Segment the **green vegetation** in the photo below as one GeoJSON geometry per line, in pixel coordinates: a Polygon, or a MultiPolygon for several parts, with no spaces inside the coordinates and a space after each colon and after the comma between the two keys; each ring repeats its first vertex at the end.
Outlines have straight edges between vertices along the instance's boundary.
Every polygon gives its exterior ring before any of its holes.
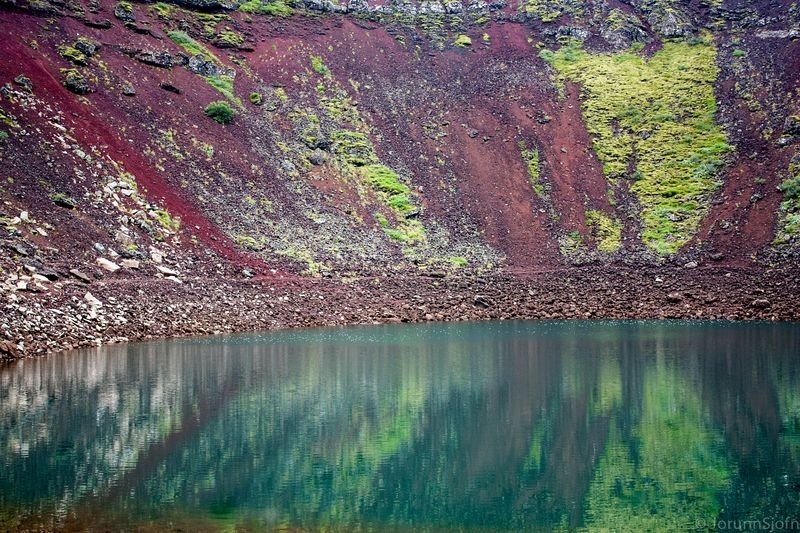
{"type": "Polygon", "coordinates": [[[394,210],[396,214],[403,216],[411,212],[415,211],[415,207],[411,204],[410,197],[410,189],[404,184],[400,182],[397,174],[390,168],[380,164],[373,164],[362,168],[362,174],[365,182],[369,184],[376,191],[384,196],[387,204],[394,210]]]}
{"type": "Polygon", "coordinates": [[[732,148],[727,144],[725,134],[714,121],[716,106],[713,85],[717,75],[716,52],[712,44],[699,39],[695,44],[668,41],[650,60],[629,52],[617,54],[590,54],[574,45],[562,47],[556,53],[541,51],[540,56],[555,67],[563,79],[582,84],[583,114],[606,177],[614,185],[619,178],[633,179],[631,190],[637,197],[642,208],[643,242],[662,256],[674,253],[693,236],[707,210],[710,196],[719,187],[718,174],[724,164],[724,157],[732,148]]]}
{"type": "Polygon", "coordinates": [[[87,58],[85,54],[71,45],[63,45],[58,48],[59,55],[74,64],[83,66],[87,64],[87,58]]]}
{"type": "Polygon", "coordinates": [[[333,150],[336,155],[341,157],[347,163],[356,166],[362,166],[373,163],[377,163],[377,157],[370,141],[364,133],[347,130],[341,130],[331,134],[331,140],[333,143],[333,150]]]}
{"type": "Polygon", "coordinates": [[[800,232],[800,156],[796,156],[789,167],[789,177],[780,184],[779,188],[784,193],[784,198],[781,204],[781,209],[782,215],[779,221],[777,234],[775,240],[775,244],[784,244],[796,240],[800,232]]]}
{"type": "Polygon", "coordinates": [[[453,43],[455,46],[463,48],[469,47],[472,45],[472,41],[470,37],[463,34],[459,34],[456,38],[453,43]]]}
{"type": "Polygon", "coordinates": [[[174,9],[174,6],[167,4],[163,2],[156,2],[152,7],[153,12],[160,18],[166,20],[170,19],[174,9]]]}
{"type": "Polygon", "coordinates": [[[235,113],[227,101],[216,101],[207,106],[204,111],[207,116],[220,124],[230,124],[233,120],[235,113]]]}
{"type": "Polygon", "coordinates": [[[193,56],[201,55],[207,61],[213,62],[220,65],[218,58],[207,48],[184,32],[182,31],[170,31],[166,33],[170,39],[182,48],[189,54],[193,56]]]}
{"type": "Polygon", "coordinates": [[[119,13],[128,18],[132,19],[133,15],[133,7],[132,3],[126,0],[118,2],[115,9],[115,13],[119,13]]]}
{"type": "Polygon", "coordinates": [[[528,149],[524,140],[520,140],[518,144],[524,161],[527,169],[529,181],[536,194],[541,198],[545,198],[545,190],[543,185],[540,180],[540,173],[539,152],[536,148],[528,149]]]}
{"type": "Polygon", "coordinates": [[[580,233],[576,231],[574,231],[559,238],[559,248],[561,253],[566,256],[572,255],[578,252],[583,245],[583,239],[580,233]]]}
{"type": "Polygon", "coordinates": [[[245,40],[241,34],[229,29],[225,29],[218,33],[213,39],[213,43],[218,46],[236,48],[242,45],[245,40]]]}
{"type": "Polygon", "coordinates": [[[737,49],[732,52],[732,56],[735,57],[744,57],[746,54],[745,50],[737,49]]]}
{"type": "Polygon", "coordinates": [[[0,130],[0,141],[4,141],[9,138],[9,133],[3,130],[0,130]]]}
{"type": "Polygon", "coordinates": [[[589,210],[585,212],[587,226],[591,228],[593,237],[599,251],[607,253],[612,253],[617,251],[621,246],[621,232],[622,226],[620,222],[613,219],[601,211],[593,210],[589,210]]]}
{"type": "Polygon", "coordinates": [[[561,0],[527,0],[520,2],[520,10],[524,13],[527,18],[538,20],[544,23],[549,23],[554,21],[564,14],[583,15],[584,10],[583,3],[579,2],[565,2],[561,0]]]}
{"type": "MultiPolygon", "coordinates": [[[[180,31],[170,31],[166,33],[170,39],[181,47],[189,54],[193,56],[202,56],[205,60],[213,63],[219,66],[223,65],[213,52],[184,32],[180,31]]],[[[241,100],[235,95],[234,88],[234,78],[226,75],[220,75],[218,76],[202,76],[205,81],[233,103],[240,107],[242,106],[241,100]]]]}
{"type": "Polygon", "coordinates": [[[180,219],[175,218],[171,217],[169,213],[166,210],[160,209],[152,212],[153,216],[160,226],[165,229],[172,232],[177,232],[180,228],[180,219]]]}
{"type": "Polygon", "coordinates": [[[256,92],[252,92],[249,96],[249,98],[250,102],[254,105],[262,105],[263,101],[263,97],[260,93],[256,92]]]}
{"type": "Polygon", "coordinates": [[[57,205],[69,208],[73,208],[77,206],[77,201],[65,193],[59,192],[55,192],[50,195],[51,201],[57,205]]]}
{"type": "Polygon", "coordinates": [[[312,68],[316,73],[325,77],[330,77],[331,73],[328,67],[324,63],[321,57],[315,55],[311,55],[310,58],[312,68]]]}
{"type": "Polygon", "coordinates": [[[408,220],[407,216],[417,211],[411,200],[411,189],[401,182],[396,172],[390,168],[380,164],[372,164],[361,169],[363,180],[382,198],[384,203],[392,209],[398,222],[396,227],[392,228],[384,215],[376,213],[376,219],[389,237],[394,240],[409,244],[425,240],[424,226],[417,220],[408,220]]]}
{"type": "Polygon", "coordinates": [[[459,256],[453,256],[449,258],[448,257],[448,261],[452,266],[457,267],[464,267],[468,265],[468,261],[466,258],[459,256]]]}
{"type": "Polygon", "coordinates": [[[268,2],[263,2],[263,0],[250,0],[238,6],[240,11],[250,14],[260,14],[281,17],[287,17],[291,16],[294,9],[283,0],[275,0],[268,2]]]}
{"type": "Polygon", "coordinates": [[[235,96],[234,89],[234,79],[229,76],[221,75],[214,77],[204,77],[207,83],[213,87],[232,102],[241,107],[241,100],[235,96]]]}

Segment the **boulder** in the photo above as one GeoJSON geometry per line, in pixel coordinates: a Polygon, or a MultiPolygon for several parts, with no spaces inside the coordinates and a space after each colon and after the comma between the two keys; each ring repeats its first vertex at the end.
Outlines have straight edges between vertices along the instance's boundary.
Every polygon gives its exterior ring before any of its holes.
{"type": "Polygon", "coordinates": [[[682,301],[683,299],[683,295],[678,292],[670,292],[666,297],[667,301],[671,303],[678,303],[682,301]]]}
{"type": "Polygon", "coordinates": [[[137,95],[136,90],[134,86],[129,82],[125,82],[122,87],[122,93],[123,95],[131,97],[137,95]]]}
{"type": "Polygon", "coordinates": [[[314,165],[317,166],[324,164],[327,158],[325,152],[317,148],[308,156],[308,160],[314,165]]]}
{"type": "Polygon", "coordinates": [[[33,85],[31,79],[21,74],[14,78],[14,83],[20,86],[24,89],[29,93],[33,91],[33,85]]]}
{"type": "Polygon", "coordinates": [[[0,360],[15,360],[21,358],[22,354],[19,350],[17,346],[12,342],[7,340],[2,340],[0,343],[0,360]]]}
{"type": "Polygon", "coordinates": [[[134,59],[148,65],[166,69],[172,68],[173,64],[173,57],[166,51],[141,50],[133,54],[134,59]]]}
{"type": "Polygon", "coordinates": [[[85,283],[91,283],[91,281],[89,277],[79,270],[77,269],[73,269],[69,270],[69,272],[72,276],[85,283]]]}
{"type": "Polygon", "coordinates": [[[97,265],[106,270],[110,272],[116,272],[121,267],[115,263],[107,259],[101,257],[96,260],[97,265]]]}
{"type": "Polygon", "coordinates": [[[101,47],[100,44],[90,39],[84,37],[80,37],[74,44],[73,47],[88,57],[92,57],[97,54],[101,47]]]}
{"type": "Polygon", "coordinates": [[[94,90],[86,78],[76,69],[69,69],[62,72],[62,83],[65,88],[77,95],[85,95],[90,93],[94,90]]]}
{"type": "Polygon", "coordinates": [[[784,125],[784,134],[791,136],[800,136],[800,116],[790,116],[786,118],[784,125]]]}
{"type": "Polygon", "coordinates": [[[182,91],[180,89],[169,83],[164,82],[160,84],[160,88],[174,94],[181,94],[182,91]]]}
{"type": "Polygon", "coordinates": [[[131,22],[135,21],[135,16],[134,16],[131,4],[127,2],[120,2],[115,5],[114,11],[114,16],[120,20],[127,22],[131,22]]]}

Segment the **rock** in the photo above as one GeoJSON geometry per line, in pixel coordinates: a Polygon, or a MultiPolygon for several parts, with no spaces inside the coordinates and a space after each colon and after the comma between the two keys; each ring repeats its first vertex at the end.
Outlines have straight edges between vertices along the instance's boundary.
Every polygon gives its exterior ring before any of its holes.
{"type": "Polygon", "coordinates": [[[251,269],[246,268],[242,270],[242,275],[246,278],[252,278],[254,275],[251,269]]]}
{"type": "Polygon", "coordinates": [[[110,29],[113,25],[111,21],[107,19],[101,20],[82,19],[83,24],[89,27],[99,29],[110,29]]]}
{"type": "Polygon", "coordinates": [[[771,302],[769,300],[765,299],[756,299],[750,304],[754,308],[761,309],[765,309],[771,306],[771,302]]]}
{"type": "Polygon", "coordinates": [[[37,269],[37,273],[45,278],[49,281],[56,281],[59,279],[59,275],[52,268],[42,266],[37,269]]]}
{"type": "Polygon", "coordinates": [[[91,283],[91,279],[86,275],[84,273],[77,269],[70,269],[69,272],[72,276],[85,283],[91,283]]]}
{"type": "Polygon", "coordinates": [[[5,360],[13,360],[20,359],[22,355],[17,346],[13,342],[6,340],[2,340],[0,343],[0,359],[5,360]]]}
{"type": "Polygon", "coordinates": [[[479,133],[478,130],[474,129],[475,128],[470,128],[467,133],[470,138],[474,138],[473,139],[477,137],[479,133]]]}
{"type": "Polygon", "coordinates": [[[73,46],[73,47],[81,52],[88,57],[92,57],[97,54],[101,47],[100,44],[90,39],[83,37],[79,37],[73,46]]]}
{"type": "Polygon", "coordinates": [[[64,194],[56,194],[51,197],[54,204],[60,207],[68,209],[73,209],[77,206],[77,202],[72,198],[64,194]]]}
{"type": "Polygon", "coordinates": [[[160,264],[163,260],[163,255],[160,251],[155,248],[151,247],[149,251],[150,257],[153,262],[157,264],[160,264]]]}
{"type": "Polygon", "coordinates": [[[107,259],[101,257],[96,259],[96,263],[102,268],[110,272],[116,272],[120,267],[115,263],[107,259]]]}
{"type": "Polygon", "coordinates": [[[140,261],[135,259],[122,259],[121,264],[122,268],[129,269],[139,269],[140,267],[140,261]]]}
{"type": "Polygon", "coordinates": [[[135,21],[135,16],[134,16],[131,4],[126,2],[118,2],[114,9],[114,16],[120,20],[127,22],[131,22],[135,21]]]}
{"type": "Polygon", "coordinates": [[[166,51],[162,51],[142,50],[135,53],[133,57],[142,63],[160,68],[169,69],[173,67],[173,57],[166,51]]]}
{"type": "Polygon", "coordinates": [[[89,292],[87,292],[84,297],[84,299],[90,306],[95,308],[102,307],[103,303],[95,297],[89,292]]]}
{"type": "Polygon", "coordinates": [[[710,255],[710,259],[714,261],[721,261],[724,257],[724,255],[720,252],[715,252],[710,255]]]}
{"type": "Polygon", "coordinates": [[[325,163],[327,159],[326,153],[317,147],[308,157],[308,159],[313,165],[317,166],[321,165],[325,163]]]}
{"type": "Polygon", "coordinates": [[[232,11],[237,9],[239,3],[232,0],[173,0],[173,3],[182,6],[202,11],[208,11],[225,10],[232,11]]]}
{"type": "Polygon", "coordinates": [[[691,269],[696,268],[698,267],[698,263],[695,261],[689,261],[691,262],[687,262],[684,266],[684,268],[691,269]]]}
{"type": "Polygon", "coordinates": [[[62,85],[67,89],[77,95],[84,95],[93,92],[93,89],[86,78],[76,69],[69,69],[62,71],[62,85]]]}
{"type": "Polygon", "coordinates": [[[235,70],[222,67],[208,60],[201,54],[196,55],[188,58],[184,66],[191,72],[206,77],[211,77],[226,76],[234,78],[236,74],[235,70]]]}
{"type": "Polygon", "coordinates": [[[21,74],[14,78],[14,83],[20,86],[28,92],[31,93],[33,92],[33,85],[31,80],[27,77],[21,74]]]}
{"type": "Polygon", "coordinates": [[[669,293],[666,297],[667,301],[671,303],[678,303],[682,301],[683,299],[683,295],[678,292],[671,292],[673,293],[669,293]]]}
{"type": "Polygon", "coordinates": [[[668,11],[653,12],[648,18],[648,21],[653,28],[664,37],[670,38],[675,37],[688,37],[695,31],[685,14],[674,9],[668,11]]]}
{"type": "Polygon", "coordinates": [[[178,88],[171,84],[165,82],[160,84],[160,88],[169,92],[180,95],[182,91],[178,88]]]}
{"type": "Polygon", "coordinates": [[[178,272],[162,265],[157,265],[156,268],[160,273],[166,276],[178,276],[179,274],[178,272]]]}
{"type": "Polygon", "coordinates": [[[129,82],[125,82],[122,87],[122,95],[131,97],[137,95],[136,90],[134,86],[129,82]]]}
{"type": "Polygon", "coordinates": [[[784,134],[791,136],[800,136],[800,116],[790,116],[786,118],[784,125],[784,134]]]}
{"type": "Polygon", "coordinates": [[[10,245],[9,244],[9,248],[18,254],[24,257],[28,257],[33,251],[27,246],[23,244],[19,243],[14,243],[10,245]]]}
{"type": "Polygon", "coordinates": [[[485,296],[481,295],[475,295],[473,300],[473,304],[477,307],[484,308],[484,309],[488,308],[493,307],[494,303],[492,300],[485,296]]]}

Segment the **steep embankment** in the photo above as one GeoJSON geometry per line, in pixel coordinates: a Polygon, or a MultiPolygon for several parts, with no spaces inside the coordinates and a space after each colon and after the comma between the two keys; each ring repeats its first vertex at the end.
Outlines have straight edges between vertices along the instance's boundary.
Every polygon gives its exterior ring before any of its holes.
{"type": "MultiPolygon", "coordinates": [[[[786,2],[665,2],[551,1],[446,3],[338,4],[313,0],[292,5],[281,1],[142,3],[97,1],[2,0],[0,8],[0,162],[0,221],[3,225],[2,287],[9,322],[35,302],[70,299],[88,283],[98,293],[131,291],[138,283],[140,299],[157,277],[218,287],[231,278],[260,276],[276,287],[308,286],[308,277],[336,278],[442,276],[467,277],[569,270],[579,265],[599,275],[609,269],[703,265],[795,269],[800,228],[800,186],[798,92],[800,46],[797,8],[786,2]]],[[[97,303],[87,296],[72,328],[95,326],[97,303]]],[[[375,308],[365,307],[365,316],[381,318],[386,295],[376,288],[375,308]]],[[[6,324],[0,335],[16,346],[25,329],[6,324]]],[[[138,327],[132,338],[165,333],[138,327]]],[[[330,281],[325,291],[346,291],[337,281],[330,281]]],[[[758,298],[754,294],[739,303],[745,308],[758,298]]],[[[81,334],[63,346],[87,341],[81,334]]],[[[482,292],[469,284],[464,294],[482,292]]],[[[792,317],[790,308],[774,315],[792,317]]]]}

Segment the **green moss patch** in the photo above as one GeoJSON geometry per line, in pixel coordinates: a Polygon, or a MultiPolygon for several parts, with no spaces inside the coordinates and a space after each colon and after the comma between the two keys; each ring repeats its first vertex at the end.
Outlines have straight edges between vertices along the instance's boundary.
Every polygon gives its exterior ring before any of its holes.
{"type": "Polygon", "coordinates": [[[789,167],[789,177],[780,184],[779,188],[783,192],[784,198],[780,205],[781,212],[775,242],[777,244],[785,244],[798,241],[798,237],[800,237],[800,155],[797,155],[789,167]]]}
{"type": "Polygon", "coordinates": [[[462,34],[457,36],[453,43],[455,46],[463,48],[469,47],[472,45],[472,41],[470,37],[466,35],[462,34]]]}
{"type": "Polygon", "coordinates": [[[717,107],[714,95],[714,83],[717,76],[716,51],[711,43],[700,40],[694,43],[668,42],[649,60],[632,53],[608,54],[591,54],[575,46],[564,46],[556,52],[544,52],[539,55],[555,67],[563,78],[582,85],[583,115],[605,175],[613,185],[621,178],[632,179],[630,189],[639,200],[643,228],[642,241],[661,256],[674,253],[693,236],[707,211],[711,194],[720,186],[719,175],[726,154],[732,150],[724,133],[714,120],[717,107]]]}
{"type": "Polygon", "coordinates": [[[540,178],[540,171],[539,152],[536,148],[528,149],[524,140],[520,140],[518,144],[524,162],[527,170],[529,181],[534,191],[540,198],[544,198],[546,194],[545,190],[540,178]]]}
{"type": "Polygon", "coordinates": [[[617,251],[621,246],[621,234],[622,226],[620,222],[612,218],[603,212],[594,210],[589,210],[585,212],[586,220],[586,224],[590,228],[598,250],[605,253],[612,253],[617,251]]]}
{"type": "Polygon", "coordinates": [[[250,0],[238,6],[240,11],[250,14],[257,14],[268,15],[278,17],[288,17],[292,15],[293,11],[292,7],[282,0],[276,0],[268,2],[265,2],[261,0],[250,0]]]}
{"type": "Polygon", "coordinates": [[[331,73],[328,67],[324,63],[320,56],[312,55],[310,58],[311,65],[313,70],[318,74],[325,77],[330,77],[331,73]]]}

